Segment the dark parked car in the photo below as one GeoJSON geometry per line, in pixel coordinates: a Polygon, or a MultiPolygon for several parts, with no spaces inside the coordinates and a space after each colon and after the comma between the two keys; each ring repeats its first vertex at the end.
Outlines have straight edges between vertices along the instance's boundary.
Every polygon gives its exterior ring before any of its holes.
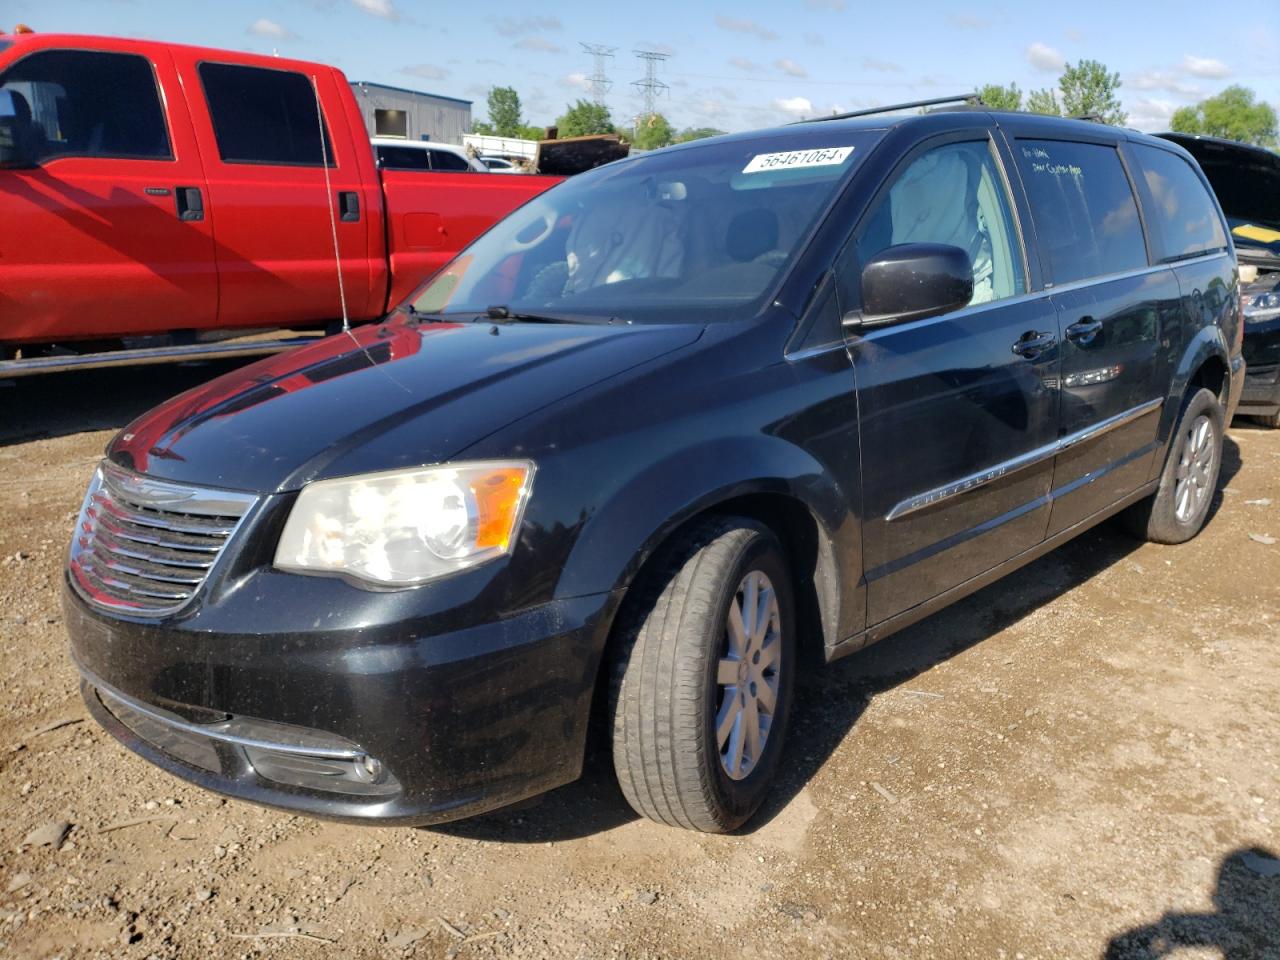
{"type": "Polygon", "coordinates": [[[1201,136],[1168,133],[1159,135],[1186,148],[1198,162],[1215,191],[1232,231],[1241,270],[1241,290],[1245,321],[1243,352],[1248,367],[1238,413],[1251,415],[1269,427],[1280,428],[1280,154],[1242,143],[1201,136]]]}
{"type": "Polygon", "coordinates": [[[884,638],[1123,510],[1139,535],[1165,544],[1190,540],[1205,522],[1221,462],[1223,427],[1243,382],[1236,263],[1224,219],[1201,173],[1181,147],[1101,125],[1016,114],[962,111],[812,122],[657,151],[587,172],[538,196],[482,236],[388,320],[225,376],[154,409],[116,436],[92,482],[72,544],[64,595],[71,646],[94,717],[132,750],[179,776],[236,797],[318,815],[361,821],[423,823],[458,818],[518,801],[578,777],[591,716],[604,719],[621,788],[637,811],[665,823],[709,831],[732,830],[758,809],[779,764],[798,665],[806,650],[829,662],[884,638]]]}

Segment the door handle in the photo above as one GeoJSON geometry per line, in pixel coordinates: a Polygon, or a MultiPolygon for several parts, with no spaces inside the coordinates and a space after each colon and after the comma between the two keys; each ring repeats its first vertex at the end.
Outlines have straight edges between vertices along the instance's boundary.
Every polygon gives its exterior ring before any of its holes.
{"type": "Polygon", "coordinates": [[[1057,340],[1056,336],[1050,332],[1040,332],[1032,330],[1024,333],[1012,346],[1012,353],[1028,359],[1033,359],[1056,344],[1057,340]]]}
{"type": "Polygon", "coordinates": [[[177,186],[175,190],[176,209],[178,218],[182,221],[204,221],[204,210],[201,190],[197,187],[177,186]]]}
{"type": "Polygon", "coordinates": [[[340,191],[338,195],[340,214],[340,220],[344,222],[358,222],[360,218],[359,195],[353,191],[340,191]]]}
{"type": "Polygon", "coordinates": [[[1085,346],[1090,344],[1103,327],[1102,322],[1087,316],[1067,327],[1065,332],[1067,339],[1085,346]]]}

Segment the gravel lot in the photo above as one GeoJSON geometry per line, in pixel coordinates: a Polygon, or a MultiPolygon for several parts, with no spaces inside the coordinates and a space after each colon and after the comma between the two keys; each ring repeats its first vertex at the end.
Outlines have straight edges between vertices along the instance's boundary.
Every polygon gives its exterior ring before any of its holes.
{"type": "Polygon", "coordinates": [[[817,957],[1280,957],[1280,510],[1280,434],[1237,423],[1229,437],[1218,510],[1199,539],[1183,547],[1140,545],[1109,524],[880,646],[805,678],[777,800],[740,835],[709,838],[636,820],[609,782],[606,757],[593,760],[588,777],[524,809],[434,829],[374,829],[322,823],[223,799],[187,786],[129,754],[88,720],[66,652],[57,599],[65,547],[85,483],[111,432],[163,397],[212,375],[209,367],[81,374],[0,386],[0,709],[0,957],[817,957]]]}

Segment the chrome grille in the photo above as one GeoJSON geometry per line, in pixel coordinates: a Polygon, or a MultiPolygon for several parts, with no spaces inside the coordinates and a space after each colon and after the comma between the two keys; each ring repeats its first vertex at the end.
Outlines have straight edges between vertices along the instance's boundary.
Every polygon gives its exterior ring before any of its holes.
{"type": "Polygon", "coordinates": [[[178,611],[193,598],[256,498],[250,494],[193,487],[149,478],[104,462],[95,474],[85,498],[73,538],[69,565],[73,583],[85,600],[99,607],[148,616],[160,616],[178,611]]]}

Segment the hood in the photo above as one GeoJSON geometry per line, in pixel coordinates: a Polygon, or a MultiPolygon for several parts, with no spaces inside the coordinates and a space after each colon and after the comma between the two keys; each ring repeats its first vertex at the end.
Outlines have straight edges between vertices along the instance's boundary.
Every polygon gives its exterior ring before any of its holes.
{"type": "Polygon", "coordinates": [[[1240,259],[1247,262],[1268,263],[1280,257],[1280,155],[1263,148],[1237,142],[1198,135],[1167,133],[1158,135],[1185,148],[1200,165],[1211,185],[1227,218],[1240,259]]]}
{"type": "Polygon", "coordinates": [[[249,365],[171,399],[131,423],[110,444],[107,455],[114,463],[151,476],[187,483],[266,493],[293,490],[314,479],[446,461],[491,433],[534,410],[697,340],[703,328],[692,325],[651,326],[413,322],[399,317],[383,324],[360,327],[249,365]]]}

